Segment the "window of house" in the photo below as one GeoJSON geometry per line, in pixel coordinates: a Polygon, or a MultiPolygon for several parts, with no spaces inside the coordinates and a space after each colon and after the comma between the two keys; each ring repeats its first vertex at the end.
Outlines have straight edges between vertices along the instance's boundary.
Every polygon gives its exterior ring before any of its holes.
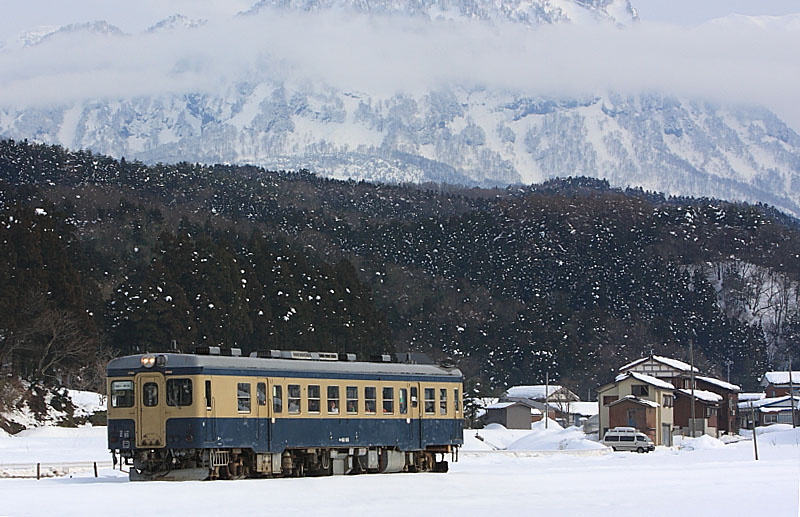
{"type": "Polygon", "coordinates": [[[265,383],[257,383],[257,402],[259,406],[265,406],[267,399],[267,392],[265,383]]]}
{"type": "Polygon", "coordinates": [[[766,413],[768,414],[764,414],[763,418],[764,424],[769,424],[776,423],[777,421],[777,414],[775,413],[766,413]]]}
{"type": "Polygon", "coordinates": [[[390,387],[384,387],[382,391],[382,405],[384,414],[390,414],[394,413],[394,388],[390,387]]]}
{"type": "Polygon", "coordinates": [[[427,414],[431,414],[435,413],[435,388],[424,388],[424,412],[427,414]]]}
{"type": "Polygon", "coordinates": [[[212,409],[212,398],[211,381],[206,379],[205,384],[205,397],[206,409],[208,410],[212,409]]]}
{"type": "Polygon", "coordinates": [[[144,406],[148,407],[152,407],[158,405],[158,385],[155,383],[149,382],[151,383],[145,383],[143,387],[142,397],[144,406]]]}
{"type": "Polygon", "coordinates": [[[612,395],[606,395],[608,396],[603,396],[603,405],[606,406],[617,400],[618,400],[618,396],[612,395]]]}
{"type": "Polygon", "coordinates": [[[667,407],[673,407],[674,405],[674,397],[671,395],[663,395],[662,402],[662,406],[667,407]]]}
{"type": "Polygon", "coordinates": [[[346,386],[346,394],[347,414],[358,414],[358,388],[355,386],[346,386]]]}
{"type": "Polygon", "coordinates": [[[294,414],[300,413],[301,401],[301,390],[299,385],[288,385],[287,389],[288,405],[288,412],[294,414]]]}
{"type": "Polygon", "coordinates": [[[407,414],[408,410],[407,391],[406,387],[399,389],[398,402],[399,410],[400,414],[407,414]]]}
{"type": "Polygon", "coordinates": [[[634,396],[641,397],[645,397],[649,395],[648,385],[632,385],[631,390],[632,388],[632,393],[634,396]]]}
{"type": "Polygon", "coordinates": [[[329,414],[339,414],[339,386],[327,386],[327,406],[329,414]]]}
{"type": "Polygon", "coordinates": [[[238,383],[237,388],[237,404],[238,412],[243,413],[249,413],[251,410],[251,385],[248,383],[238,383]]]}
{"type": "Polygon", "coordinates": [[[273,413],[281,413],[283,404],[282,387],[281,385],[273,385],[273,413]]]}
{"type": "Polygon", "coordinates": [[[706,417],[709,418],[713,416],[717,415],[717,408],[709,407],[707,407],[706,410],[706,417]]]}
{"type": "Polygon", "coordinates": [[[366,413],[376,413],[376,397],[377,391],[376,387],[365,387],[365,396],[364,394],[365,402],[365,409],[366,413]]]}
{"type": "Polygon", "coordinates": [[[418,405],[418,391],[417,387],[411,387],[410,391],[411,397],[411,402],[412,408],[416,408],[418,405]]]}
{"type": "Polygon", "coordinates": [[[192,405],[192,381],[189,379],[168,379],[166,385],[166,397],[168,406],[176,406],[180,407],[192,405]]]}
{"type": "Polygon", "coordinates": [[[321,391],[319,385],[308,385],[308,411],[314,413],[319,413],[321,405],[320,402],[320,395],[321,391]]]}
{"type": "Polygon", "coordinates": [[[123,381],[113,381],[111,384],[111,405],[115,408],[129,408],[134,406],[134,382],[129,380],[125,380],[123,381]]]}
{"type": "Polygon", "coordinates": [[[440,415],[447,415],[447,389],[443,388],[440,391],[439,403],[440,405],[440,415]]]}

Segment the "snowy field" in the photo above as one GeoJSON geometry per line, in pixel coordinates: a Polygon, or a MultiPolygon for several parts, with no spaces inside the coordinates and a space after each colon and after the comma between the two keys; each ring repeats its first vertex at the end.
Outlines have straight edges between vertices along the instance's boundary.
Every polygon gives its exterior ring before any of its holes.
{"type": "MultiPolygon", "coordinates": [[[[649,454],[613,452],[583,437],[579,430],[554,428],[523,431],[493,427],[479,431],[465,431],[465,447],[448,474],[397,474],[318,478],[198,482],[128,482],[126,474],[104,467],[95,479],[91,469],[74,469],[70,476],[42,479],[0,479],[0,515],[24,516],[55,515],[104,515],[135,512],[150,515],[406,515],[490,515],[497,512],[505,516],[544,514],[611,516],[643,515],[648,517],[699,513],[711,508],[718,515],[797,516],[800,503],[800,429],[774,425],[758,436],[760,461],[754,461],[752,440],[728,444],[706,437],[687,441],[682,448],[660,448],[649,454]]],[[[0,438],[0,473],[3,464],[33,462],[108,461],[104,427],[67,429],[47,427],[0,438]]]]}

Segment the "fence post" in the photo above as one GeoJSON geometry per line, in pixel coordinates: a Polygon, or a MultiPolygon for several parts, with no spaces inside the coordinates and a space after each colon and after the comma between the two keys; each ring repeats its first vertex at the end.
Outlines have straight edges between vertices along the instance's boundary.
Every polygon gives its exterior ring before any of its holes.
{"type": "Polygon", "coordinates": [[[93,463],[94,469],[94,477],[97,478],[98,476],[98,471],[97,462],[95,462],[93,463]]]}
{"type": "Polygon", "coordinates": [[[40,467],[40,463],[37,463],[37,480],[41,479],[40,478],[41,471],[40,467]]]}

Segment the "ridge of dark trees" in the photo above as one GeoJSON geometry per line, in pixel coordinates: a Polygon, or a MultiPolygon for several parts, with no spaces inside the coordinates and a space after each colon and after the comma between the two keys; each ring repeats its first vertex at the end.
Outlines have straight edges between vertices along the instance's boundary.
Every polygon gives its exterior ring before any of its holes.
{"type": "Polygon", "coordinates": [[[696,362],[705,371],[722,376],[730,363],[730,380],[752,389],[762,372],[781,357],[775,346],[796,347],[800,339],[800,315],[789,310],[773,343],[757,319],[735,316],[708,274],[711,265],[735,261],[755,265],[792,283],[800,280],[800,232],[797,221],[767,206],[669,197],[636,189],[613,189],[604,181],[585,178],[554,179],[540,185],[490,189],[378,184],[322,178],[307,171],[268,171],[257,167],[182,163],[149,165],[53,146],[0,139],[0,366],[25,378],[99,389],[105,362],[113,355],[144,351],[191,351],[198,345],[240,346],[245,354],[258,349],[302,349],[357,353],[361,357],[393,351],[423,351],[436,358],[453,357],[474,388],[488,393],[514,384],[543,382],[545,373],[585,395],[628,361],[653,352],[687,360],[689,339],[695,342],[696,362]]]}

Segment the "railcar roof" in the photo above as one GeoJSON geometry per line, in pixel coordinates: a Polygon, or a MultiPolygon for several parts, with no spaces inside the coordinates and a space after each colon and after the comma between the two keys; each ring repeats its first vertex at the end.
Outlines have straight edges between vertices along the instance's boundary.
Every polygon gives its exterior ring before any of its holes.
{"type": "Polygon", "coordinates": [[[436,365],[396,363],[329,361],[219,356],[211,355],[177,354],[139,354],[114,359],[107,365],[107,371],[134,370],[142,370],[141,360],[142,356],[166,356],[165,369],[178,368],[200,368],[210,371],[215,369],[260,370],[267,370],[275,372],[297,372],[343,374],[394,375],[411,375],[462,378],[462,372],[455,368],[446,368],[436,365]]]}

